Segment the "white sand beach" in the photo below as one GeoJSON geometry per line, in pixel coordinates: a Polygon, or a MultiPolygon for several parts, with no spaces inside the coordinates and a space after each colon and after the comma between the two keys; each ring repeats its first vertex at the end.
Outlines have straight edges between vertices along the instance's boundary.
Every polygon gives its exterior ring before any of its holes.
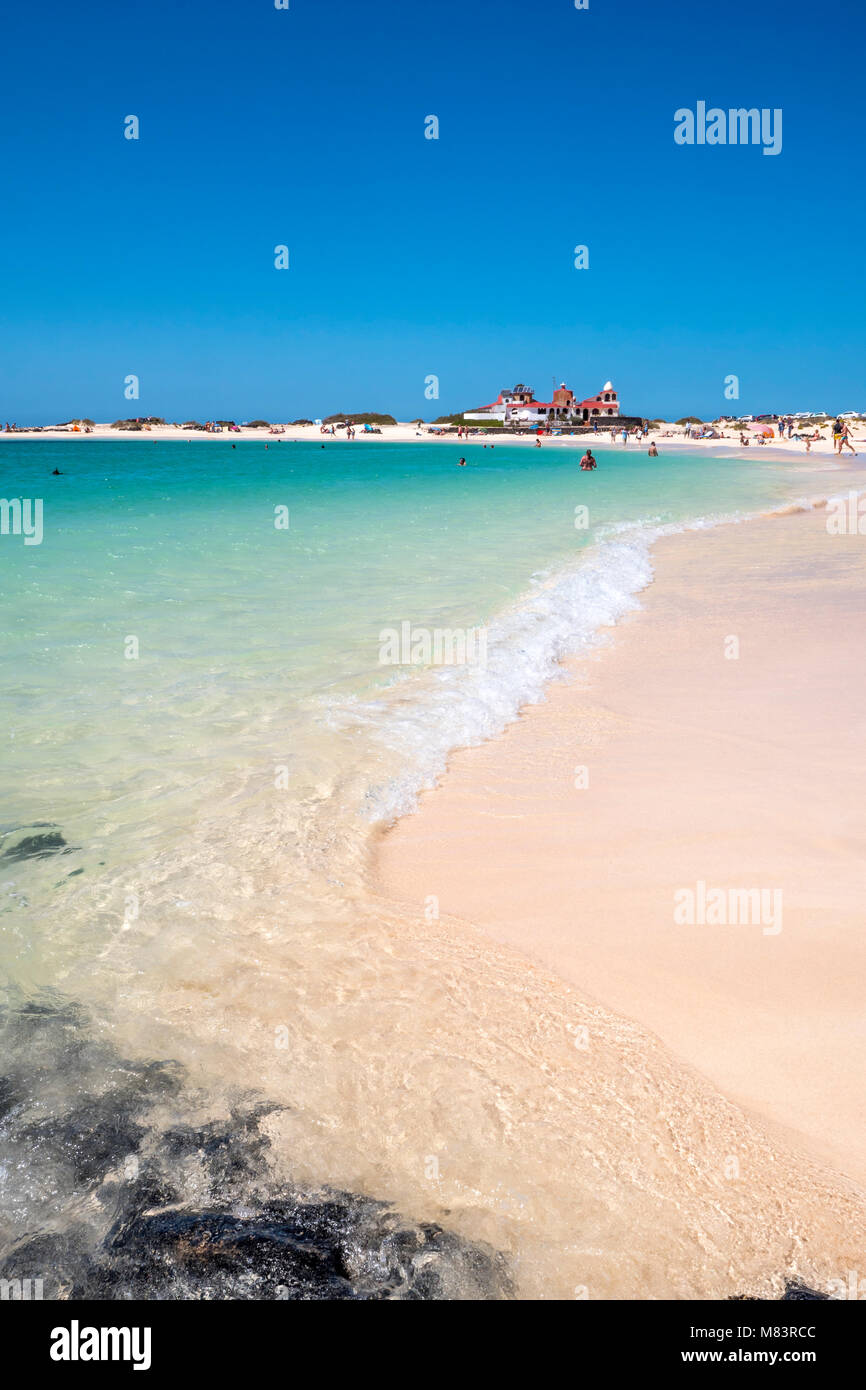
{"type": "Polygon", "coordinates": [[[663,539],[655,549],[656,576],[638,613],[610,633],[611,641],[496,740],[456,754],[442,783],[382,838],[377,886],[405,907],[434,892],[445,914],[467,922],[613,1010],[637,1021],[793,1151],[807,1154],[841,1174],[866,1184],[866,1122],[861,1097],[866,1051],[861,982],[866,972],[862,866],[866,844],[862,787],[866,766],[863,630],[866,607],[866,550],[862,537],[830,535],[821,509],[663,539]],[[766,916],[735,924],[678,922],[675,894],[699,886],[768,891],[766,916]]]}
{"type": "MultiPolygon", "coordinates": [[[[43,439],[203,442],[223,443],[254,442],[269,446],[300,441],[317,443],[346,442],[345,432],[338,432],[333,436],[323,434],[318,425],[281,425],[282,434],[272,434],[269,429],[241,427],[235,432],[210,433],[203,430],[191,430],[170,424],[149,426],[140,430],[118,430],[108,423],[95,423],[89,433],[66,426],[35,429],[18,428],[10,433],[0,428],[0,443],[43,439]]],[[[363,426],[357,426],[352,445],[392,443],[459,443],[471,449],[498,444],[503,446],[536,447],[539,441],[535,433],[501,434],[495,430],[458,440],[456,434],[431,433],[429,424],[399,423],[380,427],[380,433],[365,433],[363,426]]],[[[688,437],[684,428],[674,423],[663,422],[647,436],[655,440],[659,451],[742,451],[739,430],[729,429],[725,437],[698,439],[688,437]]],[[[830,430],[826,426],[808,454],[804,441],[773,438],[761,446],[754,435],[748,449],[763,457],[777,451],[785,456],[832,457],[834,452],[830,430]]],[[[540,448],[558,450],[610,445],[610,431],[601,430],[596,434],[541,436],[540,448]]],[[[866,429],[858,422],[853,429],[854,448],[866,453],[866,429]]],[[[613,447],[634,452],[646,451],[646,443],[631,440],[624,446],[618,438],[613,447]]]]}

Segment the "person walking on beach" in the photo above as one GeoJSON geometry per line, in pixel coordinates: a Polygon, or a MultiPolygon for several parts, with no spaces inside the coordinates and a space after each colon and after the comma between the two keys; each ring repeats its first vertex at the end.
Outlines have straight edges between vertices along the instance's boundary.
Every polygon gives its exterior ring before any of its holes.
{"type": "Polygon", "coordinates": [[[591,471],[597,468],[597,462],[589,447],[580,462],[580,468],[584,471],[591,471]]]}
{"type": "Polygon", "coordinates": [[[841,455],[842,422],[838,417],[833,421],[832,432],[834,452],[841,455]]]}
{"type": "Polygon", "coordinates": [[[848,448],[853,455],[857,457],[857,452],[853,447],[851,440],[851,433],[847,421],[842,424],[840,436],[839,453],[841,456],[843,446],[848,448]]]}
{"type": "Polygon", "coordinates": [[[623,427],[622,432],[622,442],[624,446],[628,444],[628,432],[627,428],[623,427]]]}

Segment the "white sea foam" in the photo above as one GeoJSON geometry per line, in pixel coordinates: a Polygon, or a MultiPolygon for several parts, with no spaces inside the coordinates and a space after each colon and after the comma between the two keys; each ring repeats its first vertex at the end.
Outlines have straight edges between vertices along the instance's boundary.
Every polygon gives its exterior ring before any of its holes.
{"type": "Polygon", "coordinates": [[[546,683],[562,674],[562,659],[585,652],[601,640],[601,632],[638,606],[637,596],[653,579],[649,548],[658,531],[632,527],[630,534],[603,542],[584,554],[578,564],[534,584],[528,595],[489,623],[486,666],[441,666],[393,687],[381,700],[355,703],[336,719],[365,727],[377,741],[402,758],[402,771],[368,793],[364,812],[373,820],[390,820],[413,809],[420,791],[432,787],[445,769],[448,754],[457,747],[473,746],[501,732],[524,706],[542,700],[546,683]]]}
{"type": "Polygon", "coordinates": [[[474,746],[498,734],[516,718],[521,708],[542,701],[547,683],[564,675],[562,661],[586,653],[605,640],[603,632],[640,606],[638,595],[650,584],[653,574],[651,551],[655,541],[664,536],[755,519],[768,513],[699,516],[676,524],[655,518],[600,527],[595,534],[595,543],[567,568],[551,576],[534,579],[529,593],[489,622],[486,666],[446,666],[422,671],[396,683],[380,699],[354,702],[329,711],[334,726],[364,728],[375,742],[400,758],[401,770],[366,792],[364,814],[371,820],[388,822],[415,809],[420,792],[432,788],[446,769],[449,754],[457,748],[474,746]]]}

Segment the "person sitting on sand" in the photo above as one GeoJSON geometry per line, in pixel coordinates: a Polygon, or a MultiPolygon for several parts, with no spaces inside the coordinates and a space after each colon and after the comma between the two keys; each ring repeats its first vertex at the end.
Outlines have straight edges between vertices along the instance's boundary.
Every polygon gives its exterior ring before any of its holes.
{"type": "Polygon", "coordinates": [[[589,447],[580,462],[580,468],[585,471],[591,471],[597,468],[597,462],[589,447]]]}

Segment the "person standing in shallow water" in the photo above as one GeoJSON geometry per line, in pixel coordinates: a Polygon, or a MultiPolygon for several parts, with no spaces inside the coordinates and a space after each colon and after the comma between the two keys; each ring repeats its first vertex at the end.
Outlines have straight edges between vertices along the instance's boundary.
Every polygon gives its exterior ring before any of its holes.
{"type": "Polygon", "coordinates": [[[587,450],[580,462],[580,468],[584,471],[591,471],[597,468],[597,462],[589,448],[587,450]]]}

